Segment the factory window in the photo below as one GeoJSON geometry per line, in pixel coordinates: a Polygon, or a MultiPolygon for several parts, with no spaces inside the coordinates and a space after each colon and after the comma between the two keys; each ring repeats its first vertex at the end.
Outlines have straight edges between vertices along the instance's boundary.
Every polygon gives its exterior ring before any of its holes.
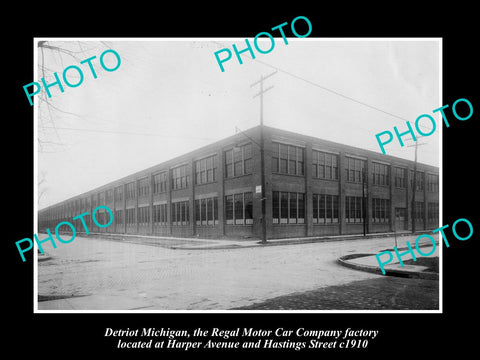
{"type": "Polygon", "coordinates": [[[400,188],[406,188],[406,169],[397,167],[395,167],[395,187],[400,188]]]}
{"type": "Polygon", "coordinates": [[[111,203],[113,200],[113,189],[110,189],[106,191],[106,201],[107,203],[111,203]]]}
{"type": "Polygon", "coordinates": [[[172,189],[176,190],[179,189],[187,188],[189,185],[190,178],[189,173],[189,169],[188,165],[183,165],[172,169],[172,189]]]}
{"type": "Polygon", "coordinates": [[[167,204],[160,204],[158,205],[153,205],[153,222],[158,225],[166,226],[167,224],[167,204]]]}
{"type": "Polygon", "coordinates": [[[226,224],[237,225],[249,225],[253,224],[253,196],[252,192],[247,192],[243,193],[239,193],[225,196],[225,206],[226,224]]]}
{"type": "Polygon", "coordinates": [[[272,207],[273,223],[276,224],[303,224],[305,217],[305,202],[304,193],[289,192],[285,192],[273,191],[272,207]]]}
{"type": "Polygon", "coordinates": [[[430,202],[428,203],[427,204],[428,218],[428,222],[431,223],[438,223],[439,219],[439,206],[438,202],[430,202]]]}
{"type": "Polygon", "coordinates": [[[178,202],[172,202],[171,206],[171,210],[172,224],[174,226],[188,225],[189,223],[189,201],[180,201],[178,202]]]}
{"type": "Polygon", "coordinates": [[[383,223],[387,222],[387,224],[390,220],[390,200],[386,199],[372,198],[372,215],[373,219],[372,219],[374,223],[383,223]]]}
{"type": "Polygon", "coordinates": [[[364,170],[366,166],[365,165],[366,161],[364,160],[349,157],[345,157],[345,159],[346,181],[358,183],[362,183],[364,178],[364,170]]]}
{"type": "Polygon", "coordinates": [[[345,217],[347,223],[359,223],[363,222],[363,201],[362,197],[358,197],[346,196],[345,199],[345,217]]]}
{"type": "Polygon", "coordinates": [[[334,154],[313,150],[312,155],[312,177],[333,180],[338,180],[338,155],[334,154]]]}
{"type": "Polygon", "coordinates": [[[123,185],[116,187],[114,191],[115,201],[118,202],[122,201],[123,199],[123,185]]]}
{"type": "Polygon", "coordinates": [[[427,174],[427,191],[432,192],[438,192],[439,190],[439,176],[435,174],[427,174]]]}
{"type": "MultiPolygon", "coordinates": [[[[416,174],[415,183],[416,181],[416,187],[415,187],[417,191],[423,191],[424,189],[424,173],[420,171],[417,171],[416,174]]],[[[410,170],[410,184],[412,189],[414,186],[413,181],[415,180],[413,179],[414,171],[412,170],[410,170]]]]}
{"type": "Polygon", "coordinates": [[[218,197],[213,197],[211,198],[199,199],[195,200],[195,209],[196,225],[214,225],[218,224],[218,197]]]}
{"type": "Polygon", "coordinates": [[[149,206],[145,206],[143,207],[139,207],[138,210],[138,221],[139,225],[148,225],[150,222],[150,210],[149,206]]]}
{"type": "Polygon", "coordinates": [[[315,224],[338,223],[339,219],[339,212],[338,195],[313,194],[313,223],[315,224]]]}
{"type": "Polygon", "coordinates": [[[423,222],[424,220],[424,203],[422,202],[415,202],[415,207],[414,212],[415,222],[423,222]]]}
{"type": "Polygon", "coordinates": [[[127,225],[131,225],[136,224],[135,209],[136,208],[130,208],[125,210],[126,212],[126,223],[127,225]]]}
{"type": "Polygon", "coordinates": [[[200,160],[195,161],[195,184],[201,184],[208,183],[216,181],[216,167],[217,157],[218,156],[214,155],[200,160]]]}
{"type": "Polygon", "coordinates": [[[167,190],[167,172],[161,172],[163,173],[155,174],[154,177],[153,182],[154,180],[153,190],[155,194],[160,193],[166,192],[167,190]]]}
{"type": "Polygon", "coordinates": [[[149,178],[143,178],[138,181],[138,193],[139,197],[143,196],[147,196],[149,194],[150,186],[149,178]]]}
{"type": "Polygon", "coordinates": [[[389,165],[373,162],[372,161],[373,173],[373,184],[375,185],[379,185],[388,186],[390,183],[389,165]]]}
{"type": "Polygon", "coordinates": [[[277,173],[296,175],[304,175],[304,148],[297,146],[273,142],[272,145],[272,172],[277,173]]]}
{"type": "Polygon", "coordinates": [[[115,221],[117,225],[123,224],[123,210],[115,210],[114,217],[115,215],[115,221]]]}
{"type": "Polygon", "coordinates": [[[131,182],[127,184],[126,185],[126,194],[125,196],[126,200],[133,199],[134,199],[136,195],[135,186],[135,182],[131,182]]]}
{"type": "Polygon", "coordinates": [[[242,146],[237,146],[232,149],[225,151],[225,176],[226,178],[243,175],[252,174],[252,145],[253,144],[249,143],[242,146]]]}

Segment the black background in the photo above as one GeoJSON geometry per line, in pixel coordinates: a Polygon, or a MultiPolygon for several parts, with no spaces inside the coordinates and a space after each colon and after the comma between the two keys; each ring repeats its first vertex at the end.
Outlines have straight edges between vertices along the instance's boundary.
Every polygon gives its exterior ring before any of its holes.
{"type": "MultiPolygon", "coordinates": [[[[2,351],[14,350],[13,355],[27,354],[41,358],[60,358],[103,355],[166,358],[184,355],[182,351],[154,350],[149,351],[116,349],[116,339],[103,337],[106,327],[134,329],[148,327],[180,329],[253,327],[266,329],[303,327],[311,329],[366,329],[379,330],[381,334],[366,349],[349,351],[325,350],[295,352],[291,350],[269,351],[304,357],[351,357],[361,355],[389,357],[396,356],[417,358],[421,355],[437,356],[450,350],[466,353],[474,348],[478,324],[474,321],[478,269],[478,212],[472,210],[478,199],[477,185],[479,177],[475,147],[480,106],[475,82],[479,80],[477,45],[474,29],[479,30],[473,15],[476,9],[460,3],[424,9],[404,3],[372,8],[344,3],[336,9],[319,5],[293,9],[290,4],[278,4],[265,12],[245,3],[204,4],[196,10],[186,3],[177,11],[159,3],[146,4],[112,3],[102,10],[98,4],[77,4],[73,9],[48,3],[40,8],[9,12],[13,21],[2,25],[5,38],[3,60],[7,83],[2,92],[5,131],[2,140],[4,166],[3,257],[5,286],[2,290],[5,331],[2,351]],[[33,81],[33,37],[229,37],[252,38],[258,33],[285,22],[290,22],[298,15],[307,16],[313,25],[312,37],[443,37],[443,104],[449,104],[450,128],[443,127],[443,224],[451,224],[459,218],[469,218],[475,229],[473,237],[463,242],[456,240],[448,229],[450,248],[444,248],[443,275],[443,314],[370,313],[366,314],[218,314],[33,314],[33,263],[31,254],[23,264],[14,242],[33,235],[33,154],[33,111],[25,97],[22,86],[33,81]],[[467,98],[473,104],[474,116],[466,121],[455,120],[450,107],[457,98],[467,98]]],[[[199,356],[199,352],[190,351],[186,355],[199,356]]],[[[206,355],[214,352],[203,350],[206,355]]]]}

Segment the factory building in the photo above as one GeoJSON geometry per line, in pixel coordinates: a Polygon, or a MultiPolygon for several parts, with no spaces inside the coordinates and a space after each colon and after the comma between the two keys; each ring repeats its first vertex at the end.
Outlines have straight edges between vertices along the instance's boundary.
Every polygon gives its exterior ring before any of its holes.
{"type": "MultiPolygon", "coordinates": [[[[90,213],[83,218],[91,233],[99,232],[177,237],[224,238],[240,239],[245,238],[269,239],[386,232],[412,230],[412,224],[417,231],[437,228],[439,224],[439,168],[375,152],[270,127],[257,126],[168,161],[135,173],[41,210],[38,217],[39,232],[44,232],[46,228],[54,229],[61,221],[71,221],[77,230],[83,230],[82,222],[71,218],[86,212],[90,213]],[[91,217],[92,212],[98,205],[106,205],[114,215],[112,224],[104,228],[95,225],[91,217]]],[[[109,214],[100,209],[94,217],[101,224],[107,223],[109,214]]]]}

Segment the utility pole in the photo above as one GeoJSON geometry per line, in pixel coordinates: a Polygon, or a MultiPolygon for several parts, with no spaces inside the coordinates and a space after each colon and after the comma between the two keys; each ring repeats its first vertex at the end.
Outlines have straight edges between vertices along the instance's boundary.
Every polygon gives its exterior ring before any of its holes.
{"type": "MultiPolygon", "coordinates": [[[[415,221],[416,222],[415,216],[416,206],[415,202],[416,196],[415,197],[416,191],[416,185],[417,165],[417,156],[418,146],[421,145],[426,145],[426,143],[419,144],[416,140],[414,147],[415,145],[414,166],[413,176],[412,193],[412,204],[411,209],[412,229],[412,233],[415,233],[416,229],[415,221]]],[[[411,147],[414,145],[411,145],[407,147],[411,147]]]]}
{"type": "Polygon", "coordinates": [[[260,90],[253,98],[260,96],[260,146],[261,168],[261,211],[262,215],[261,219],[262,223],[262,245],[267,243],[266,213],[266,192],[265,185],[266,187],[265,174],[265,168],[264,145],[264,132],[263,109],[263,94],[267,91],[273,88],[273,85],[265,89],[263,85],[264,80],[272,76],[278,72],[276,71],[266,76],[261,75],[260,80],[250,85],[252,87],[260,83],[260,90]]]}

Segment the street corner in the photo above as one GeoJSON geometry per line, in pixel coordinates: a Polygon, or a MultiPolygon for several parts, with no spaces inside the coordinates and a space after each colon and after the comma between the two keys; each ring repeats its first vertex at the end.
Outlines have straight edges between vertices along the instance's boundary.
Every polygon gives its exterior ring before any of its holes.
{"type": "Polygon", "coordinates": [[[375,255],[376,254],[360,253],[341,256],[337,260],[338,263],[346,267],[357,270],[373,273],[380,275],[433,280],[439,280],[439,264],[438,257],[433,257],[429,258],[425,257],[420,257],[415,260],[411,259],[402,261],[403,265],[402,266],[399,262],[390,264],[385,266],[385,273],[383,275],[375,255]]]}

